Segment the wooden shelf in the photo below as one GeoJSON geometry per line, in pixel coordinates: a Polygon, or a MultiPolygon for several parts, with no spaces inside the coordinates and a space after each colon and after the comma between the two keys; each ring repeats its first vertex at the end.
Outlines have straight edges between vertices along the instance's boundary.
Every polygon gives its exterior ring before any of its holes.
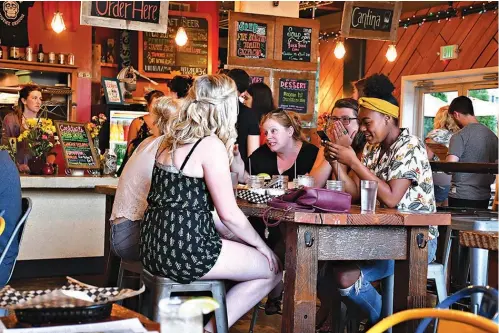
{"type": "Polygon", "coordinates": [[[67,72],[70,73],[78,69],[78,67],[73,65],[65,65],[45,63],[41,63],[33,61],[34,62],[20,60],[16,60],[0,59],[0,68],[6,65],[6,68],[24,70],[47,71],[67,72]]]}
{"type": "Polygon", "coordinates": [[[118,66],[117,64],[107,63],[101,63],[101,67],[117,68],[118,66]]]}

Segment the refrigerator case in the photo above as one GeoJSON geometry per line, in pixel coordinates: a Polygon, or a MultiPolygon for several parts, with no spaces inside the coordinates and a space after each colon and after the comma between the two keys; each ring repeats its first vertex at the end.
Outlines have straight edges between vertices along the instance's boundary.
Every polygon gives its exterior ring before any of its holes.
{"type": "Polygon", "coordinates": [[[99,136],[99,148],[102,153],[107,149],[109,149],[115,152],[117,156],[118,169],[126,153],[129,126],[134,119],[147,114],[146,106],[142,104],[127,104],[125,105],[96,105],[92,106],[92,116],[98,116],[99,112],[105,114],[108,119],[101,129],[99,136]]]}

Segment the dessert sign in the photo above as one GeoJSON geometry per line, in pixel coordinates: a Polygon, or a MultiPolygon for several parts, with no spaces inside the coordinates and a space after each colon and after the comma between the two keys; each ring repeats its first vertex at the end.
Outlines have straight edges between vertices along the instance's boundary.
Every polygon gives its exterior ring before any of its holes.
{"type": "Polygon", "coordinates": [[[162,33],[166,32],[168,20],[168,10],[169,8],[168,1],[81,1],[80,24],[120,29],[156,32],[162,33]]]}
{"type": "Polygon", "coordinates": [[[62,147],[67,168],[82,169],[100,169],[100,162],[93,145],[89,132],[83,123],[55,121],[56,128],[62,147]]]}
{"type": "Polygon", "coordinates": [[[346,2],[344,7],[341,30],[341,35],[344,37],[364,39],[371,39],[395,41],[397,38],[397,32],[402,6],[402,2],[346,2]]]}
{"type": "Polygon", "coordinates": [[[283,109],[287,111],[291,111],[304,114],[307,113],[308,96],[308,92],[309,84],[308,80],[293,79],[285,78],[281,78],[279,81],[279,90],[278,107],[283,109]]]}

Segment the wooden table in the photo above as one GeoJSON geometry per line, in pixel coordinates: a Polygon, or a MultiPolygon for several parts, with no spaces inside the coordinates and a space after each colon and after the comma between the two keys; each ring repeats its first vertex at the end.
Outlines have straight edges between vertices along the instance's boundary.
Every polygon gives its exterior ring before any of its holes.
{"type": "MultiPolygon", "coordinates": [[[[286,225],[286,261],[285,288],[283,306],[282,333],[294,332],[307,333],[315,333],[317,267],[319,260],[371,260],[396,259],[395,280],[394,313],[406,309],[426,307],[427,263],[427,247],[418,247],[418,237],[428,238],[428,225],[451,225],[451,215],[447,213],[421,214],[400,212],[393,209],[377,209],[376,214],[361,214],[359,206],[353,206],[349,214],[295,213],[284,213],[272,211],[270,217],[274,219],[282,218],[286,225]],[[306,239],[312,240],[307,245],[306,239]]],[[[247,216],[261,217],[268,206],[238,201],[239,206],[247,216]]],[[[414,332],[417,324],[414,320],[405,325],[397,325],[393,330],[401,332],[414,332]]]]}
{"type": "MultiPolygon", "coordinates": [[[[395,259],[395,281],[394,312],[412,308],[426,307],[427,259],[427,248],[424,243],[422,249],[418,245],[417,238],[427,239],[429,225],[451,225],[451,214],[447,213],[421,214],[400,212],[393,209],[378,209],[376,214],[360,214],[359,206],[353,206],[350,214],[292,213],[284,214],[273,210],[268,217],[275,219],[282,219],[286,226],[286,264],[285,287],[282,322],[282,333],[315,333],[317,267],[319,260],[370,260],[395,259]],[[313,241],[309,245],[305,245],[305,236],[313,241]]],[[[262,217],[267,206],[238,200],[238,205],[247,216],[262,217]]],[[[110,213],[116,186],[98,186],[95,191],[108,195],[106,211],[110,213]]],[[[397,325],[393,330],[403,332],[414,332],[417,324],[415,320],[406,325],[397,325]]]]}
{"type": "MultiPolygon", "coordinates": [[[[116,304],[113,304],[111,315],[108,319],[103,321],[113,321],[137,318],[148,331],[160,331],[160,324],[150,320],[146,317],[140,314],[116,304]]],[[[0,317],[1,322],[2,321],[6,328],[15,328],[18,324],[16,317],[13,313],[12,315],[4,317],[0,317]]],[[[19,324],[19,328],[31,327],[29,325],[19,324]]]]}
{"type": "Polygon", "coordinates": [[[493,251],[498,251],[498,242],[499,238],[498,236],[498,232],[473,231],[460,231],[459,235],[460,245],[467,247],[478,248],[493,251]]]}

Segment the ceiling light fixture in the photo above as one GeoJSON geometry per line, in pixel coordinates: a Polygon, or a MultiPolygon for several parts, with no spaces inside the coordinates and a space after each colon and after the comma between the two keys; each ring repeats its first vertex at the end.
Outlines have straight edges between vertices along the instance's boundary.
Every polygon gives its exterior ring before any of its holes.
{"type": "Polygon", "coordinates": [[[54,31],[59,34],[60,33],[65,30],[66,30],[65,24],[62,15],[62,13],[58,12],[55,13],[51,23],[51,26],[54,31]]]}

